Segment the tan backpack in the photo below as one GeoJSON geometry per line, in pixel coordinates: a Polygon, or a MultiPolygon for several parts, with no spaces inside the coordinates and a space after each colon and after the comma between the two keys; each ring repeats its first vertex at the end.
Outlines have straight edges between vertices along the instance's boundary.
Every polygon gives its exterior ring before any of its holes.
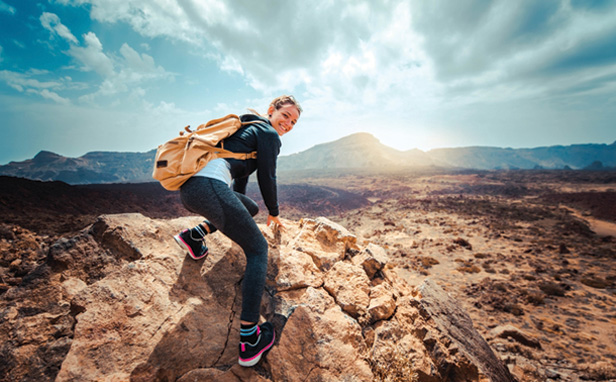
{"type": "Polygon", "coordinates": [[[156,154],[153,174],[153,178],[159,181],[164,188],[171,191],[179,190],[182,184],[186,182],[190,177],[202,169],[210,161],[217,158],[230,158],[244,160],[256,158],[258,152],[242,153],[234,153],[225,149],[223,140],[232,135],[241,127],[259,121],[242,122],[237,115],[231,114],[221,118],[212,120],[199,126],[192,132],[188,126],[184,128],[188,134],[181,131],[179,136],[159,146],[156,154]],[[220,142],[222,147],[216,147],[220,142]]]}

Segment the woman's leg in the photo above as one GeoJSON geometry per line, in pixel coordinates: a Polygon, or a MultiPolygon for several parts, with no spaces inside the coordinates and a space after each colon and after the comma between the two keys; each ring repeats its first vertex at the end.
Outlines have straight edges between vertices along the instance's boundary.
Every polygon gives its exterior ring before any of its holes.
{"type": "Polygon", "coordinates": [[[242,287],[242,311],[240,316],[241,324],[238,362],[241,366],[250,367],[258,363],[264,353],[273,346],[275,339],[275,333],[273,325],[267,321],[261,325],[257,325],[260,315],[261,300],[265,284],[267,268],[268,244],[252,217],[259,211],[256,203],[245,196],[234,192],[223,182],[206,178],[201,179],[192,178],[182,187],[181,194],[182,200],[189,209],[204,216],[224,234],[239,245],[244,251],[247,262],[242,287]]]}
{"type": "Polygon", "coordinates": [[[251,199],[247,196],[238,192],[234,192],[235,195],[249,212],[252,217],[256,216],[259,211],[259,208],[256,202],[251,199]]]}
{"type": "MultiPolygon", "coordinates": [[[[258,204],[245,195],[237,192],[234,192],[235,195],[249,212],[252,217],[256,216],[258,214],[259,210],[258,204]]],[[[205,219],[204,221],[194,228],[196,234],[203,233],[203,236],[217,231],[217,228],[209,220],[205,219]]]]}
{"type": "Polygon", "coordinates": [[[256,203],[244,195],[233,192],[224,182],[203,177],[193,177],[182,186],[181,193],[182,201],[188,209],[205,217],[209,222],[241,247],[245,254],[247,262],[242,287],[242,312],[240,319],[246,322],[259,322],[261,299],[264,288],[267,269],[267,260],[268,244],[252,217],[252,213],[259,212],[256,203]]]}

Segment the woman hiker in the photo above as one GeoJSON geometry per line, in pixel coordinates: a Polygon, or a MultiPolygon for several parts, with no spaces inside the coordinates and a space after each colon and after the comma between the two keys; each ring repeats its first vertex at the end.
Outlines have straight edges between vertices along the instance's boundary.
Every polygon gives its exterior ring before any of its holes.
{"type": "Polygon", "coordinates": [[[239,351],[239,364],[248,367],[256,365],[263,354],[273,346],[275,335],[273,325],[268,322],[258,325],[262,294],[265,286],[268,257],[268,244],[253,218],[258,212],[258,205],[245,195],[249,175],[256,170],[259,187],[269,214],[266,225],[283,226],[279,218],[279,209],[277,197],[276,164],[281,145],[280,137],[293,129],[303,109],[293,97],[283,95],[273,100],[269,106],[266,117],[250,114],[240,116],[241,122],[256,121],[243,127],[224,141],[224,148],[233,152],[248,153],[257,150],[257,159],[241,160],[219,158],[211,161],[181,186],[180,193],[182,202],[187,209],[206,218],[202,223],[191,229],[186,229],[174,237],[177,243],[195,260],[203,259],[208,253],[204,237],[218,229],[242,248],[247,260],[242,289],[242,303],[239,351]]]}

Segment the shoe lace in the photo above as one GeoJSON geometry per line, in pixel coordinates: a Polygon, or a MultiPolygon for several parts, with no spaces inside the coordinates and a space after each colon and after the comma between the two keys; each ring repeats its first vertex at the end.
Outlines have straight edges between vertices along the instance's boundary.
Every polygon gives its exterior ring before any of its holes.
{"type": "Polygon", "coordinates": [[[242,351],[245,351],[245,345],[248,345],[252,347],[258,346],[257,345],[260,341],[262,336],[259,334],[257,338],[257,339],[254,344],[248,343],[250,342],[240,342],[240,345],[242,349],[242,351]]]}

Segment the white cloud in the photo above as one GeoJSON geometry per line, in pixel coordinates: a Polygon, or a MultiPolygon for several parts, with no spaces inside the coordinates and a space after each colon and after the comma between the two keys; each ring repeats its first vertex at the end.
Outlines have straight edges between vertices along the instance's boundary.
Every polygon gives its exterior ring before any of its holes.
{"type": "MultiPolygon", "coordinates": [[[[339,2],[328,0],[300,1],[272,0],[268,2],[217,0],[54,0],[58,4],[88,6],[92,19],[107,27],[123,22],[146,38],[161,37],[168,41],[185,43],[191,53],[197,52],[224,71],[240,75],[256,92],[240,90],[238,94],[248,94],[257,99],[237,100],[238,104],[259,107],[281,92],[296,94],[306,109],[295,133],[286,137],[283,149],[292,152],[318,137],[328,136],[332,140],[360,130],[371,132],[399,148],[452,146],[478,138],[469,134],[476,124],[484,124],[480,139],[490,136],[492,126],[515,125],[519,113],[504,106],[506,102],[531,101],[524,113],[537,115],[537,125],[548,122],[555,114],[535,110],[561,103],[590,102],[589,95],[612,100],[616,83],[616,68],[612,52],[616,34],[616,3],[610,2],[601,10],[594,10],[590,3],[571,0],[550,1],[462,0],[452,2],[441,0],[363,0],[339,2]],[[306,123],[310,130],[300,129],[306,123]]],[[[98,73],[101,77],[96,91],[83,97],[83,101],[100,101],[104,96],[119,103],[126,99],[153,110],[170,108],[171,100],[145,102],[148,80],[171,80],[175,76],[156,64],[157,50],[127,41],[118,51],[107,51],[93,32],[84,35],[82,44],[54,17],[46,15],[46,28],[70,43],[68,52],[82,69],[98,73]]]]}
{"type": "Polygon", "coordinates": [[[58,95],[54,90],[61,90],[66,88],[65,79],[60,79],[56,81],[42,81],[34,77],[39,77],[48,76],[50,72],[37,70],[32,70],[26,73],[20,73],[4,70],[0,72],[0,81],[2,81],[12,88],[22,93],[35,94],[61,104],[67,104],[71,102],[69,100],[58,95]]]}
{"type": "Polygon", "coordinates": [[[125,42],[120,49],[120,53],[124,59],[124,72],[126,72],[126,77],[132,77],[131,81],[140,81],[144,79],[147,79],[163,77],[167,77],[168,75],[162,67],[156,65],[153,58],[146,54],[140,54],[128,45],[125,42]]]}
{"type": "Polygon", "coordinates": [[[100,74],[104,74],[104,79],[96,92],[80,97],[81,100],[87,102],[93,102],[100,97],[108,97],[123,93],[129,94],[129,99],[136,101],[146,95],[145,90],[139,88],[139,85],[149,81],[165,79],[166,80],[173,79],[173,75],[167,72],[161,67],[156,65],[153,58],[145,53],[140,54],[125,43],[120,49],[120,57],[115,58],[113,65],[111,59],[102,53],[102,44],[99,51],[97,46],[96,54],[101,56],[101,60],[97,62],[108,62],[110,66],[104,73],[100,71],[100,74]],[[115,66],[119,70],[114,70],[115,66]],[[103,61],[102,56],[106,58],[103,61]]]}
{"type": "Polygon", "coordinates": [[[56,103],[63,104],[70,104],[69,100],[60,96],[56,93],[50,91],[46,89],[44,89],[39,93],[42,97],[55,101],[56,103]]]}
{"type": "Polygon", "coordinates": [[[0,12],[5,12],[13,15],[16,13],[16,9],[13,7],[5,3],[4,1],[0,0],[0,12]]]}
{"type": "Polygon", "coordinates": [[[93,71],[104,77],[112,75],[114,71],[113,64],[110,58],[105,55],[101,42],[93,32],[89,32],[83,35],[85,46],[79,46],[79,42],[75,36],[70,32],[69,28],[64,25],[56,14],[45,12],[40,17],[41,24],[44,28],[66,40],[71,45],[67,53],[82,65],[80,70],[87,71],[93,71]]]}
{"type": "Polygon", "coordinates": [[[404,1],[390,1],[385,5],[367,1],[341,4],[330,2],[309,3],[303,2],[275,1],[267,6],[259,2],[238,2],[179,0],[174,2],[159,0],[105,0],[91,0],[92,9],[91,16],[101,22],[126,22],[145,37],[163,36],[201,46],[206,42],[215,46],[222,55],[219,63],[225,68],[247,75],[255,88],[270,90],[295,87],[312,80],[323,62],[335,51],[346,57],[352,57],[346,63],[351,76],[360,71],[352,66],[365,65],[366,53],[361,42],[370,40],[373,34],[394,24],[398,17],[394,11],[407,5],[404,1]]]}
{"type": "MultiPolygon", "coordinates": [[[[161,66],[157,66],[152,56],[145,54],[140,54],[126,43],[121,46],[118,56],[106,53],[101,42],[94,32],[88,32],[83,35],[83,45],[78,40],[60,20],[58,16],[45,11],[40,18],[43,27],[66,40],[70,45],[67,54],[75,60],[81,71],[97,73],[101,78],[101,82],[95,92],[83,95],[79,99],[84,102],[93,102],[100,97],[109,97],[121,93],[129,93],[129,99],[136,100],[145,95],[145,91],[139,88],[139,84],[156,79],[172,79],[173,75],[165,71],[161,66]]],[[[45,94],[44,97],[58,101],[59,99],[51,94],[45,94]]],[[[73,4],[81,4],[81,1],[74,1],[73,4]]],[[[59,1],[67,5],[70,1],[59,1]]],[[[112,102],[122,103],[117,99],[112,102]]]]}
{"type": "Polygon", "coordinates": [[[53,33],[72,43],[76,43],[78,42],[76,38],[65,25],[62,24],[58,16],[52,13],[44,12],[40,17],[40,21],[43,27],[53,33]]]}
{"type": "Polygon", "coordinates": [[[83,37],[85,45],[84,47],[75,45],[71,46],[68,52],[68,54],[77,60],[82,65],[81,69],[85,71],[93,71],[105,78],[113,75],[114,71],[114,66],[112,61],[103,51],[103,47],[96,35],[92,32],[88,32],[83,37]]]}
{"type": "Polygon", "coordinates": [[[411,17],[411,7],[409,1],[397,0],[383,2],[363,1],[339,3],[325,1],[315,2],[275,1],[266,6],[259,2],[202,1],[188,0],[167,1],[159,0],[79,0],[79,4],[88,3],[92,5],[91,17],[101,22],[126,22],[135,30],[147,37],[162,36],[170,39],[188,42],[204,52],[204,56],[217,62],[221,70],[238,73],[246,77],[252,87],[270,98],[281,92],[293,92],[303,88],[304,98],[318,110],[332,110],[348,113],[386,113],[404,108],[410,110],[432,108],[441,86],[433,83],[433,72],[431,64],[420,48],[421,37],[414,32],[411,17]],[[215,45],[217,52],[202,47],[215,45]]]}
{"type": "Polygon", "coordinates": [[[13,42],[15,45],[22,49],[26,49],[26,47],[24,43],[20,41],[14,39],[13,42]]]}
{"type": "Polygon", "coordinates": [[[21,92],[25,91],[27,89],[34,89],[38,90],[47,89],[55,89],[62,88],[63,84],[56,81],[40,81],[31,77],[41,74],[47,74],[47,72],[37,71],[31,71],[25,74],[4,70],[0,71],[0,80],[4,81],[9,86],[21,92]]]}
{"type": "Polygon", "coordinates": [[[517,2],[470,0],[452,3],[441,0],[427,2],[415,1],[414,23],[425,40],[424,48],[434,64],[437,79],[451,86],[457,96],[465,95],[468,100],[490,102],[539,96],[549,94],[554,87],[561,88],[565,79],[573,88],[589,74],[608,67],[614,68],[614,58],[608,53],[616,38],[616,3],[607,2],[609,10],[598,11],[574,9],[572,1],[540,2],[525,0],[517,2]]]}

